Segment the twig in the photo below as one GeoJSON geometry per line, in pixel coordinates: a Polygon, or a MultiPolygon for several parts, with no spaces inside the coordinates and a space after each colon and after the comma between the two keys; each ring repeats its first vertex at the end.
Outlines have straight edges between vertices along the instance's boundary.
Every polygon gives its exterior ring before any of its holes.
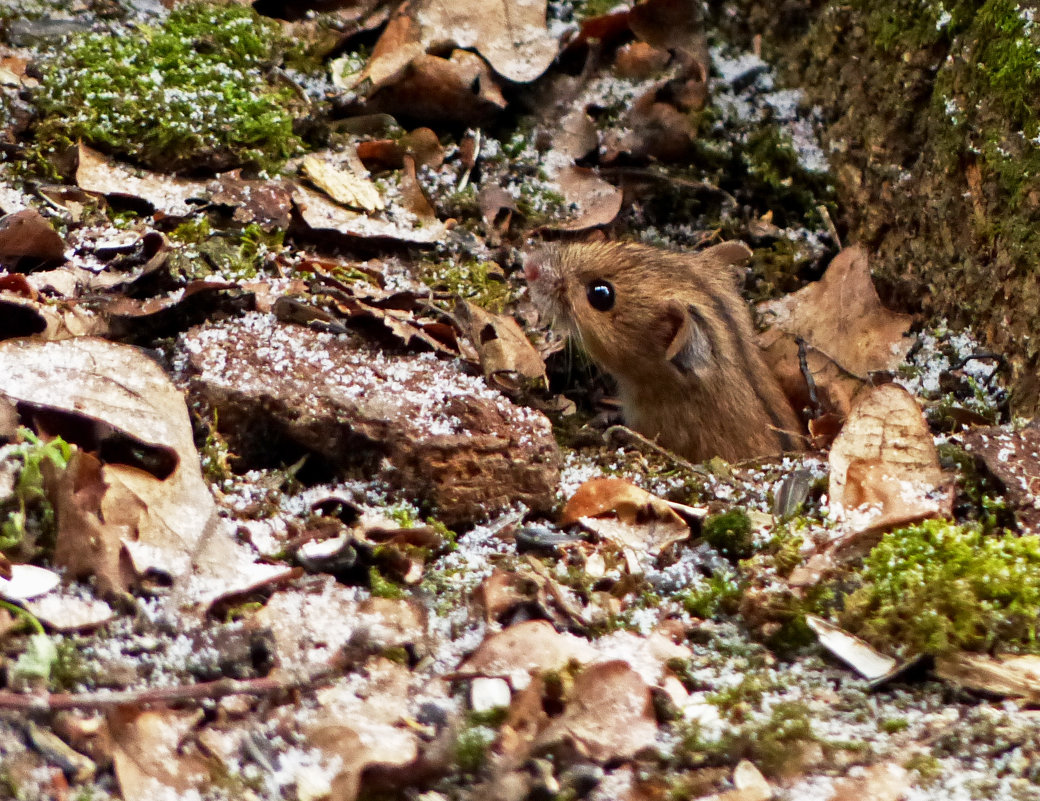
{"type": "Polygon", "coordinates": [[[800,368],[807,385],[809,395],[809,399],[812,406],[813,420],[818,418],[822,415],[823,410],[817,394],[815,382],[807,361],[807,344],[804,338],[799,336],[795,338],[798,346],[798,355],[800,368]]]}
{"type": "Polygon", "coordinates": [[[821,217],[828,232],[831,236],[836,246],[840,250],[842,247],[841,239],[826,206],[822,204],[817,206],[817,210],[821,217]]]}
{"type": "Polygon", "coordinates": [[[126,705],[170,704],[188,701],[213,700],[232,695],[266,695],[298,689],[319,683],[331,677],[334,671],[326,670],[310,676],[288,680],[269,677],[245,680],[224,679],[196,684],[167,687],[154,687],[135,690],[75,693],[47,693],[25,694],[0,690],[0,709],[8,709],[30,712],[47,713],[68,709],[108,709],[126,705]]]}
{"type": "Polygon", "coordinates": [[[604,439],[608,442],[615,440],[626,441],[642,449],[651,451],[665,458],[673,463],[694,473],[705,476],[718,477],[703,467],[692,463],[639,433],[623,425],[613,425],[604,432],[604,439]]]}

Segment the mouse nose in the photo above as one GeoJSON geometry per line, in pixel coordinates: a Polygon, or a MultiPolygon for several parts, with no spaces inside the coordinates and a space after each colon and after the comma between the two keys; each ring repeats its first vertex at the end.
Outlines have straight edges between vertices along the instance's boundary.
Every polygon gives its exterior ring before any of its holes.
{"type": "Polygon", "coordinates": [[[524,262],[523,270],[525,277],[528,282],[533,282],[538,280],[543,271],[543,259],[541,254],[529,254],[524,262]]]}

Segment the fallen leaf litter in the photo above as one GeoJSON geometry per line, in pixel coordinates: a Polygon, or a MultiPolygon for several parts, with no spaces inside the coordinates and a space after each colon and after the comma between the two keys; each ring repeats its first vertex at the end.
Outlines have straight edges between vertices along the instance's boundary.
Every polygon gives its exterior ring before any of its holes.
{"type": "MultiPolygon", "coordinates": [[[[95,579],[23,605],[54,632],[105,627],[95,634],[14,639],[0,701],[22,702],[46,689],[46,643],[64,648],[65,692],[46,695],[55,706],[102,710],[50,722],[60,736],[0,715],[0,764],[5,779],[43,795],[103,773],[95,797],[352,798],[381,783],[427,799],[513,797],[581,788],[589,799],[636,798],[668,781],[693,782],[698,797],[828,799],[861,796],[865,786],[893,798],[1009,797],[1038,742],[1032,718],[1016,706],[951,702],[930,685],[910,682],[879,690],[811,650],[779,658],[766,646],[779,624],[770,600],[799,598],[800,586],[775,563],[737,563],[705,542],[710,525],[747,533],[752,548],[765,553],[796,524],[800,560],[825,555],[848,533],[848,508],[865,499],[881,508],[864,529],[924,517],[878,485],[904,480],[907,461],[884,447],[893,409],[861,415],[881,422],[865,435],[849,425],[827,460],[813,454],[760,465],[712,465],[692,475],[631,448],[567,449],[560,468],[548,419],[512,397],[544,376],[539,355],[505,341],[521,329],[510,317],[476,318],[474,343],[485,375],[509,374],[491,390],[465,355],[400,333],[388,349],[319,314],[294,325],[272,313],[274,297],[311,289],[290,276],[306,259],[260,248],[264,268],[281,272],[255,281],[230,319],[208,320],[162,344],[203,428],[257,426],[223,455],[207,448],[209,497],[183,407],[158,417],[181,428],[170,438],[135,401],[99,410],[86,401],[91,380],[161,376],[163,388],[132,388],[146,403],[170,393],[165,372],[130,347],[72,336],[93,333],[146,338],[130,322],[93,331],[81,317],[54,322],[34,291],[74,309],[83,285],[99,290],[112,262],[157,232],[123,237],[105,221],[106,247],[92,247],[90,227],[63,239],[49,222],[0,250],[0,259],[36,259],[24,283],[5,284],[41,336],[27,360],[42,380],[22,392],[11,380],[0,387],[4,401],[35,409],[37,426],[54,410],[110,427],[102,442],[132,444],[131,453],[93,465],[74,454],[64,497],[80,517],[116,527],[103,568],[84,558],[95,579]],[[189,474],[199,490],[180,497],[172,548],[157,544],[144,521],[167,502],[143,491],[189,474]],[[564,533],[546,515],[554,504],[580,495],[591,479],[624,488],[616,499],[575,513],[592,535],[564,533]],[[309,457],[298,465],[220,472],[221,462],[285,439],[309,457]],[[470,440],[474,458],[423,472],[406,448],[383,450],[387,434],[457,452],[470,440]],[[797,523],[772,519],[774,495],[794,469],[809,474],[797,523]],[[495,492],[461,500],[439,473],[478,474],[491,454],[502,467],[481,478],[495,492]],[[336,397],[365,409],[347,428],[364,436],[338,442],[309,416],[324,406],[334,420],[350,412],[336,397]],[[47,370],[52,355],[91,346],[93,365],[56,380],[47,370]],[[418,538],[373,539],[374,520],[389,515],[418,538]],[[136,605],[136,618],[96,597],[106,583],[136,605]],[[997,729],[1012,747],[988,758],[972,751],[997,729]],[[763,602],[737,623],[731,605],[750,576],[745,598],[763,602]],[[350,479],[308,464],[345,455],[350,479]],[[682,518],[654,495],[704,508],[682,518]],[[464,524],[455,548],[434,523],[464,524]],[[117,473],[137,490],[120,497],[113,490],[117,473]],[[122,366],[97,367],[115,353],[133,353],[122,366]],[[496,599],[482,614],[471,603],[479,596],[496,599]],[[163,476],[163,455],[176,454],[173,472],[163,476]],[[233,783],[216,787],[212,765],[233,783]],[[297,486],[310,468],[321,481],[297,486]],[[290,568],[285,553],[310,555],[290,568]]],[[[75,182],[100,198],[142,200],[160,217],[194,215],[209,201],[268,231],[291,225],[301,241],[443,248],[437,255],[488,259],[518,219],[547,215],[546,229],[577,230],[619,221],[644,239],[699,245],[709,231],[632,207],[601,170],[573,164],[595,151],[601,163],[688,153],[696,133],[679,115],[717,98],[719,127],[746,128],[769,116],[783,124],[807,173],[827,169],[795,91],[777,89],[765,61],[714,45],[709,59],[699,29],[661,27],[655,15],[684,4],[652,2],[599,19],[602,30],[635,34],[616,78],[603,63],[571,99],[583,118],[542,129],[562,136],[548,149],[473,132],[432,160],[402,152],[405,175],[369,182],[347,152],[350,174],[324,162],[304,162],[298,175],[321,190],[229,175],[198,181],[132,168],[80,144],[75,182]],[[510,194],[491,203],[486,241],[448,225],[443,200],[452,188],[480,178],[510,194]],[[629,107],[665,128],[630,126],[629,107]]],[[[371,113],[401,108],[417,87],[435,86],[462,121],[506,107],[499,81],[530,82],[550,68],[565,26],[536,3],[505,4],[525,21],[523,36],[505,37],[497,16],[478,13],[446,39],[440,4],[419,3],[401,9],[382,34],[409,43],[389,63],[376,47],[354,102],[371,113]]],[[[861,380],[872,370],[896,368],[910,346],[906,321],[875,305],[870,354],[840,314],[815,348],[861,380]]],[[[993,365],[957,361],[978,348],[970,340],[926,331],[904,383],[936,402],[942,375],[961,369],[970,404],[985,412],[993,365]]],[[[1000,430],[963,437],[995,473],[1028,526],[1035,456],[1030,433],[1000,430]]],[[[1031,700],[1036,692],[1031,662],[984,664],[962,654],[941,664],[938,674],[960,686],[1031,700]]],[[[390,258],[358,264],[336,257],[334,268],[410,290],[409,266],[390,258]]],[[[931,488],[942,482],[932,436],[915,419],[916,469],[931,488]]],[[[789,222],[778,234],[821,256],[821,234],[789,222]]],[[[848,250],[834,262],[859,264],[857,297],[872,304],[865,257],[848,250]]],[[[829,393],[844,414],[866,403],[856,382],[829,393]]],[[[19,213],[29,200],[0,172],[0,205],[19,213]]],[[[85,212],[83,201],[58,197],[63,226],[85,212]]],[[[161,248],[155,262],[118,280],[134,283],[164,268],[161,248]]],[[[159,310],[183,311],[184,287],[168,291],[159,310]]],[[[18,627],[17,608],[0,610],[0,638],[18,627]]],[[[240,276],[216,270],[204,280],[232,288],[240,276]]],[[[733,198],[705,180],[695,187],[727,205],[733,198]]],[[[825,564],[800,587],[815,586],[835,565],[825,564]]],[[[321,78],[304,89],[318,98],[329,81],[321,78]]],[[[759,230],[770,231],[773,210],[764,208],[759,230]]],[[[663,181],[618,167],[617,176],[663,181]]],[[[5,445],[3,461],[28,459],[5,445]]]]}

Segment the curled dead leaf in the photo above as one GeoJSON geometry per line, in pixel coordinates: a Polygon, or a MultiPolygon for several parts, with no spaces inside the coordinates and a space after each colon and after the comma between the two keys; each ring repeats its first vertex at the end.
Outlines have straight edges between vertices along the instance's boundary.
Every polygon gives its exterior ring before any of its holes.
{"type": "MultiPolygon", "coordinates": [[[[855,535],[877,532],[931,517],[948,516],[952,511],[952,493],[944,480],[933,439],[921,409],[909,392],[894,383],[873,388],[861,396],[832,447],[829,458],[830,470],[829,495],[838,517],[846,520],[846,529],[855,535]]],[[[841,540],[834,547],[846,556],[872,546],[875,540],[854,537],[841,540]]]]}
{"type": "Polygon", "coordinates": [[[190,201],[206,201],[210,194],[207,182],[184,179],[161,173],[131,167],[111,159],[81,143],[78,147],[78,164],[75,175],[76,184],[83,190],[101,195],[143,200],[157,212],[167,216],[186,216],[202,204],[190,201]]]}
{"type": "Polygon", "coordinates": [[[462,302],[456,309],[458,316],[466,326],[468,335],[478,353],[484,375],[502,389],[518,390],[522,384],[540,384],[544,386],[547,381],[544,362],[515,319],[509,316],[493,314],[472,303],[462,302]]]}
{"type": "Polygon", "coordinates": [[[621,479],[599,478],[590,480],[581,485],[565,506],[561,519],[561,525],[569,525],[578,522],[587,529],[614,543],[623,549],[632,549],[638,554],[657,555],[670,545],[690,537],[690,528],[683,518],[665,501],[621,479]]]}

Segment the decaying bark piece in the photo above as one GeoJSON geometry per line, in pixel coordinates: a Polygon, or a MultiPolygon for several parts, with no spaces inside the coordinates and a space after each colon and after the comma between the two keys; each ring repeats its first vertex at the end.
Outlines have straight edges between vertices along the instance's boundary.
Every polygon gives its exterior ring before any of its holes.
{"type": "Polygon", "coordinates": [[[481,519],[516,503],[544,511],[551,507],[558,474],[558,453],[548,420],[538,412],[516,406],[478,379],[463,374],[459,369],[428,354],[392,356],[348,339],[275,322],[259,314],[217,325],[193,329],[182,337],[192,394],[217,412],[222,428],[256,438],[235,445],[242,454],[280,438],[295,442],[336,466],[361,468],[369,475],[380,475],[393,485],[407,488],[436,506],[438,517],[448,525],[481,519]]]}

